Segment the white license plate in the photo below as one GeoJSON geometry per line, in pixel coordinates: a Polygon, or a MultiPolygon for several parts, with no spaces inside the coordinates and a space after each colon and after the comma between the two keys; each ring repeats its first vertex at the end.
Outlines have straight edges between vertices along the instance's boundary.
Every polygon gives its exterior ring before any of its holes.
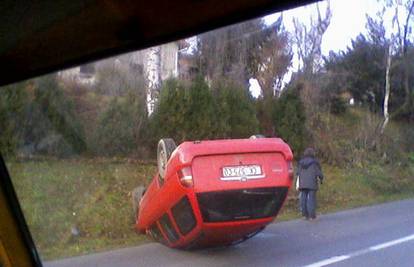
{"type": "Polygon", "coordinates": [[[240,166],[231,166],[223,167],[222,172],[222,180],[244,180],[253,179],[264,178],[261,167],[260,165],[244,165],[240,166]]]}

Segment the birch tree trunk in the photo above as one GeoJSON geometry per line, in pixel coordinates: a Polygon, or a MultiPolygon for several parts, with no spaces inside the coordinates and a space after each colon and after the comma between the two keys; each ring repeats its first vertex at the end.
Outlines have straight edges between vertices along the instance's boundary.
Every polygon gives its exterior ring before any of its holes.
{"type": "Polygon", "coordinates": [[[391,50],[391,45],[389,45],[388,50],[387,62],[386,71],[386,78],[384,102],[383,103],[383,108],[384,120],[381,129],[381,135],[383,134],[386,127],[389,121],[389,115],[388,108],[390,92],[390,78],[391,58],[392,57],[391,50]]]}
{"type": "Polygon", "coordinates": [[[146,66],[146,74],[148,82],[147,101],[147,111],[149,117],[153,113],[157,99],[157,91],[160,84],[160,47],[153,47],[148,49],[147,59],[146,66]]]}

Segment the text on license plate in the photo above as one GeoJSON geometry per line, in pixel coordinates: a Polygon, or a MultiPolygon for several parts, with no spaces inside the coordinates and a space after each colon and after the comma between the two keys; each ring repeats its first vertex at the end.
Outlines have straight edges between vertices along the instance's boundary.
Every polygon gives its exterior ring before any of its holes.
{"type": "Polygon", "coordinates": [[[233,166],[223,167],[222,172],[223,177],[246,177],[257,176],[262,174],[261,166],[259,165],[246,165],[242,166],[233,166]]]}

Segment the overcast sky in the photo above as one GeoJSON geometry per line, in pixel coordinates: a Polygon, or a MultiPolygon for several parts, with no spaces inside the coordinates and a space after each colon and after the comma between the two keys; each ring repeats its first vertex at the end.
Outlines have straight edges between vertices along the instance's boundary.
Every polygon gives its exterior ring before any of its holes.
{"type": "MultiPolygon", "coordinates": [[[[323,38],[322,47],[322,54],[327,55],[331,49],[334,51],[344,50],[351,44],[351,40],[355,38],[361,32],[365,33],[366,14],[374,15],[378,11],[380,6],[376,0],[331,0],[330,4],[332,12],[332,16],[330,24],[323,38]]],[[[296,17],[302,22],[308,24],[311,16],[317,17],[316,6],[318,4],[313,4],[293,9],[283,12],[283,21],[285,26],[288,31],[293,32],[293,25],[292,20],[296,17]]],[[[265,23],[270,24],[273,22],[279,17],[281,13],[275,13],[275,14],[264,17],[265,23]]],[[[318,2],[321,13],[323,16],[326,6],[326,1],[318,2]]]]}
{"type": "MultiPolygon", "coordinates": [[[[330,3],[332,14],[331,22],[323,37],[322,44],[322,51],[323,55],[328,55],[330,50],[336,52],[342,50],[346,50],[347,47],[351,45],[351,40],[361,33],[366,33],[365,27],[366,21],[366,14],[374,16],[381,7],[377,0],[331,0],[330,3]]],[[[323,17],[327,5],[326,1],[313,4],[289,10],[283,12],[283,22],[286,28],[290,32],[294,32],[293,23],[293,18],[298,18],[300,22],[309,25],[311,16],[316,18],[317,14],[316,4],[318,4],[323,17]]],[[[260,88],[256,80],[250,79],[250,89],[253,96],[257,98],[260,94],[260,88]]],[[[265,24],[272,24],[281,14],[280,12],[264,17],[265,24]]],[[[285,79],[287,83],[290,79],[291,72],[297,70],[298,64],[298,60],[295,54],[290,72],[285,79]]]]}

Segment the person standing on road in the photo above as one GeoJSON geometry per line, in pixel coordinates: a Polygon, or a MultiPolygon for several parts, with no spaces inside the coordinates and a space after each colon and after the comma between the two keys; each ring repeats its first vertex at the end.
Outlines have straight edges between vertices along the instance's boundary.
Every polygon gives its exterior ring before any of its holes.
{"type": "Polygon", "coordinates": [[[322,184],[324,178],[320,164],[315,157],[315,150],[312,148],[307,148],[304,152],[303,158],[299,161],[298,165],[296,185],[296,189],[300,191],[300,204],[302,215],[304,218],[312,220],[316,218],[316,193],[318,189],[318,185],[319,181],[322,184]]]}

